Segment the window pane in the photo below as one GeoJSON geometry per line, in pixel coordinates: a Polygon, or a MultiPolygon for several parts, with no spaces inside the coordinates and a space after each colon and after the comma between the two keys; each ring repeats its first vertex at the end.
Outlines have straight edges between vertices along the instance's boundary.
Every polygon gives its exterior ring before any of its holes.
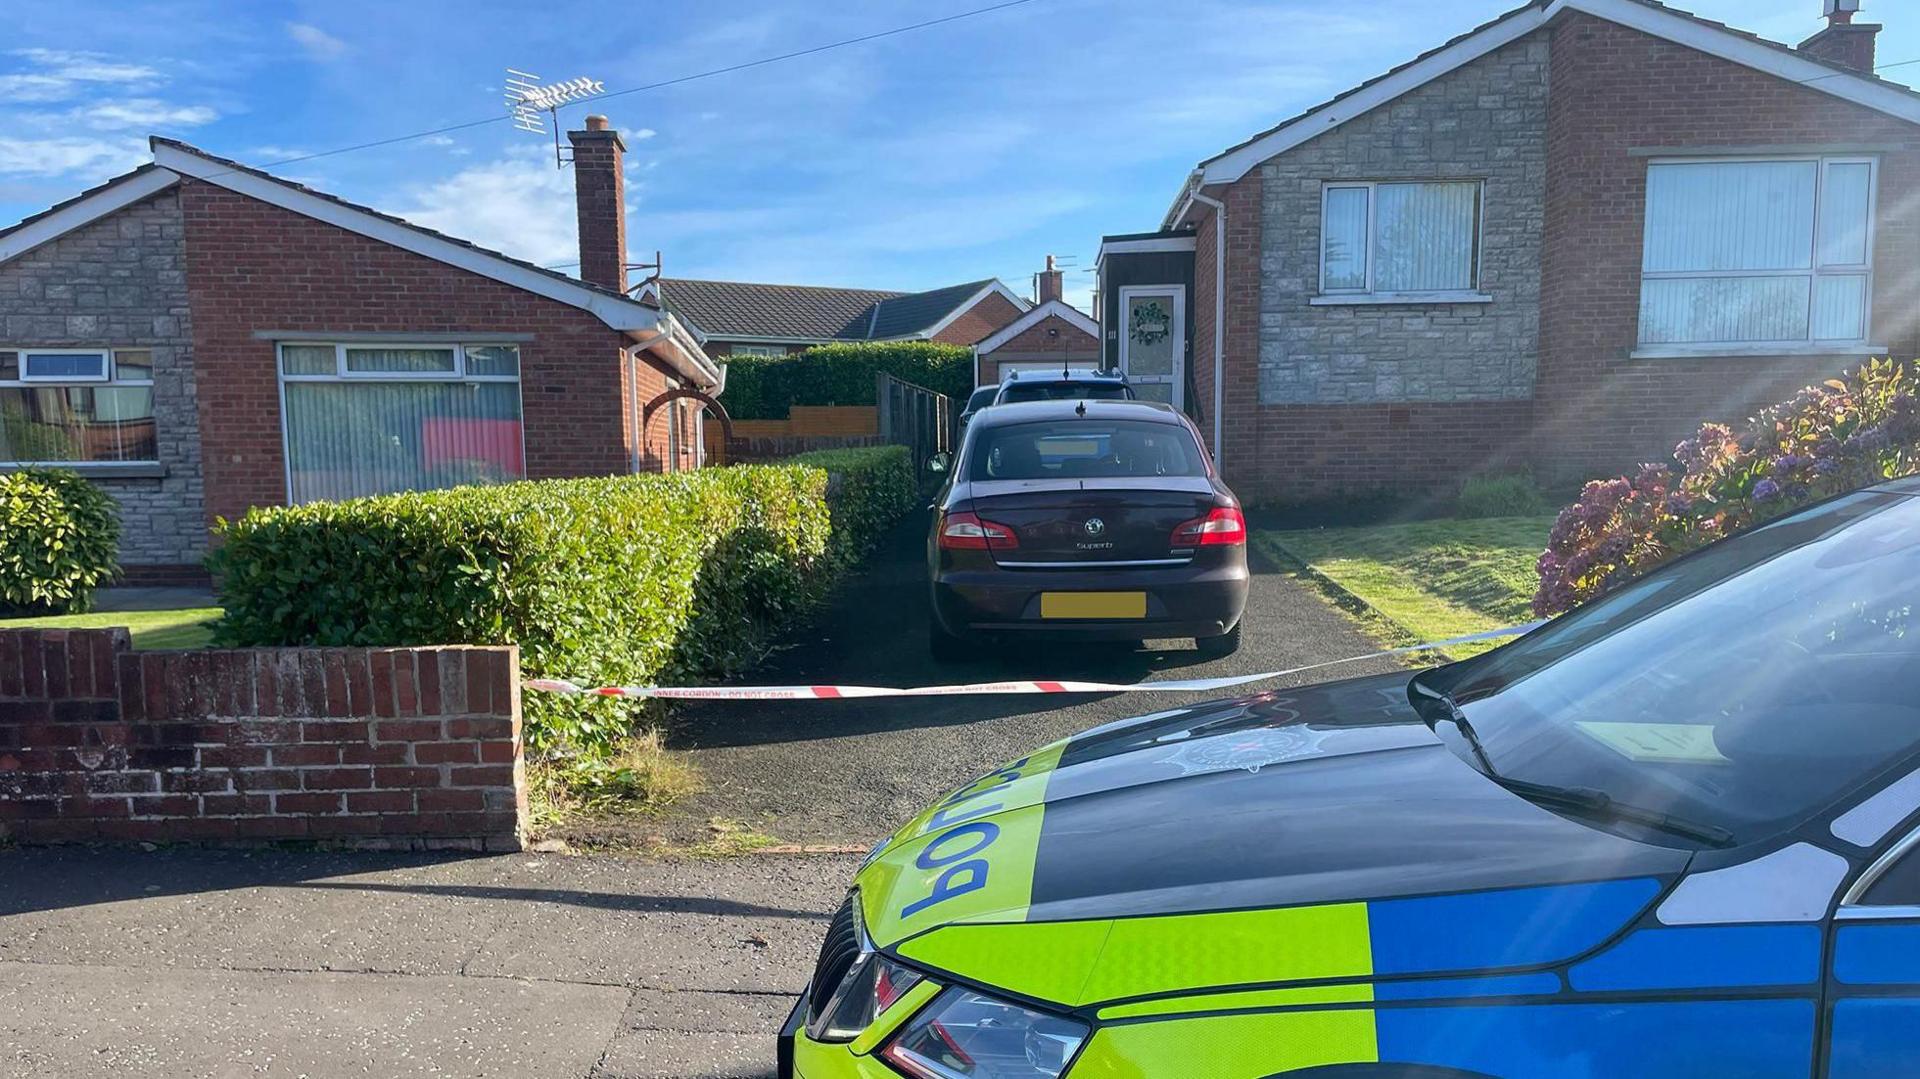
{"type": "Polygon", "coordinates": [[[0,351],[0,381],[6,381],[17,380],[19,376],[18,361],[18,353],[11,351],[0,351]]]}
{"type": "Polygon", "coordinates": [[[291,501],[302,502],[516,479],[524,475],[519,385],[513,383],[297,382],[285,385],[291,501]]]}
{"type": "Polygon", "coordinates": [[[106,377],[107,358],[105,352],[87,353],[42,353],[28,352],[23,354],[23,377],[34,380],[77,379],[100,380],[106,377]]]}
{"type": "Polygon", "coordinates": [[[519,356],[517,346],[467,346],[465,350],[468,374],[482,376],[517,376],[519,372],[519,356]]]}
{"type": "Polygon", "coordinates": [[[1640,337],[1642,343],[1727,343],[1803,341],[1809,337],[1811,280],[1805,276],[1680,279],[1650,279],[1643,282],[1640,337]]]}
{"type": "Polygon", "coordinates": [[[17,387],[0,389],[0,462],[117,462],[158,460],[151,390],[145,387],[17,387]]]}
{"type": "Polygon", "coordinates": [[[1172,373],[1176,346],[1173,296],[1168,294],[1130,295],[1126,301],[1126,332],[1128,336],[1125,357],[1127,373],[1137,375],[1164,375],[1172,373]]]}
{"type": "Polygon", "coordinates": [[[1364,188],[1333,188],[1326,191],[1324,221],[1323,288],[1327,290],[1360,290],[1366,288],[1368,190],[1364,188]]]}
{"type": "Polygon", "coordinates": [[[333,375],[337,373],[337,360],[334,345],[288,345],[281,348],[283,371],[289,375],[333,375]]]}
{"type": "Polygon", "coordinates": [[[1821,276],[1816,283],[1815,316],[1813,338],[1820,340],[1860,341],[1866,337],[1867,279],[1865,275],[1821,276]]]}
{"type": "Polygon", "coordinates": [[[1648,177],[1648,200],[1644,268],[1649,271],[1687,271],[1809,269],[1813,246],[1816,161],[1794,162],[1693,163],[1650,166],[1648,177]]]}
{"type": "Polygon", "coordinates": [[[1871,189],[1871,166],[1864,162],[1841,162],[1828,165],[1821,199],[1820,220],[1820,265],[1825,266],[1862,266],[1868,263],[1867,239],[1871,189]]]}
{"type": "Polygon", "coordinates": [[[145,350],[114,350],[114,379],[121,381],[144,381],[151,380],[153,376],[153,364],[151,352],[145,350]]]}
{"type": "Polygon", "coordinates": [[[347,371],[361,373],[452,373],[455,369],[454,351],[450,348],[360,348],[350,347],[345,350],[347,371]]]}
{"type": "Polygon", "coordinates": [[[1478,185],[1473,183],[1379,184],[1375,211],[1374,292],[1405,292],[1471,289],[1478,185]]]}

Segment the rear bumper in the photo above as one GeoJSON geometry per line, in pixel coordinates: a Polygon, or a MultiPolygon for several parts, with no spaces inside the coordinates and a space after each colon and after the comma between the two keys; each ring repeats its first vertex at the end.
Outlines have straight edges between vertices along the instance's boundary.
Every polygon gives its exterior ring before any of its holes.
{"type": "Polygon", "coordinates": [[[1118,570],[1043,570],[953,569],[939,572],[932,581],[932,610],[944,631],[957,636],[999,635],[1093,641],[1172,637],[1211,637],[1225,634],[1241,619],[1250,585],[1244,557],[1221,564],[1118,570]],[[1117,592],[1146,592],[1147,612],[1143,619],[1042,619],[1038,613],[1043,592],[1117,592]]]}

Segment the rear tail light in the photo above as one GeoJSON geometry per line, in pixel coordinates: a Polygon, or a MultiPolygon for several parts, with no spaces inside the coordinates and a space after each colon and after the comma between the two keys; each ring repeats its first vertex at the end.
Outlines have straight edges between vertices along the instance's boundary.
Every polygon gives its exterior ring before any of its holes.
{"type": "Polygon", "coordinates": [[[947,549],[1009,549],[1018,547],[1018,541],[1014,531],[1010,526],[982,519],[973,513],[950,513],[943,521],[939,536],[939,547],[947,549]]]}
{"type": "Polygon", "coordinates": [[[1236,546],[1245,544],[1247,535],[1244,517],[1239,507],[1215,507],[1204,517],[1184,522],[1175,529],[1171,538],[1171,545],[1177,548],[1219,545],[1236,546]]]}

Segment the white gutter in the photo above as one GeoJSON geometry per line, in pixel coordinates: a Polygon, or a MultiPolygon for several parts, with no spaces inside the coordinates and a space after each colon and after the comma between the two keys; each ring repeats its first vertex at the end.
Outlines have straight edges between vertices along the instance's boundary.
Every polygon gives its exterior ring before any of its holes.
{"type": "Polygon", "coordinates": [[[1225,314],[1224,265],[1226,258],[1226,207],[1223,201],[1201,194],[1197,186],[1188,193],[1188,205],[1197,202],[1213,207],[1215,231],[1215,310],[1213,322],[1214,351],[1213,396],[1213,449],[1216,468],[1224,472],[1224,455],[1222,413],[1224,397],[1224,332],[1225,314]]]}

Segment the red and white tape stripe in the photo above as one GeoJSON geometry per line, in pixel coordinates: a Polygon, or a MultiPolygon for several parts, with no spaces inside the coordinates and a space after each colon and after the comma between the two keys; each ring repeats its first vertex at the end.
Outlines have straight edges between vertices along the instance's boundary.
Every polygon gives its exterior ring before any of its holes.
{"type": "Polygon", "coordinates": [[[652,686],[607,686],[590,688],[560,679],[529,679],[523,683],[528,689],[572,695],[689,700],[751,700],[770,701],[943,696],[1163,692],[1211,692],[1357,662],[1521,635],[1543,623],[1534,623],[1375,652],[1276,671],[1216,678],[1152,681],[1130,684],[1078,681],[1008,681],[913,687],[891,687],[844,685],[706,686],[674,687],[652,686]]]}

